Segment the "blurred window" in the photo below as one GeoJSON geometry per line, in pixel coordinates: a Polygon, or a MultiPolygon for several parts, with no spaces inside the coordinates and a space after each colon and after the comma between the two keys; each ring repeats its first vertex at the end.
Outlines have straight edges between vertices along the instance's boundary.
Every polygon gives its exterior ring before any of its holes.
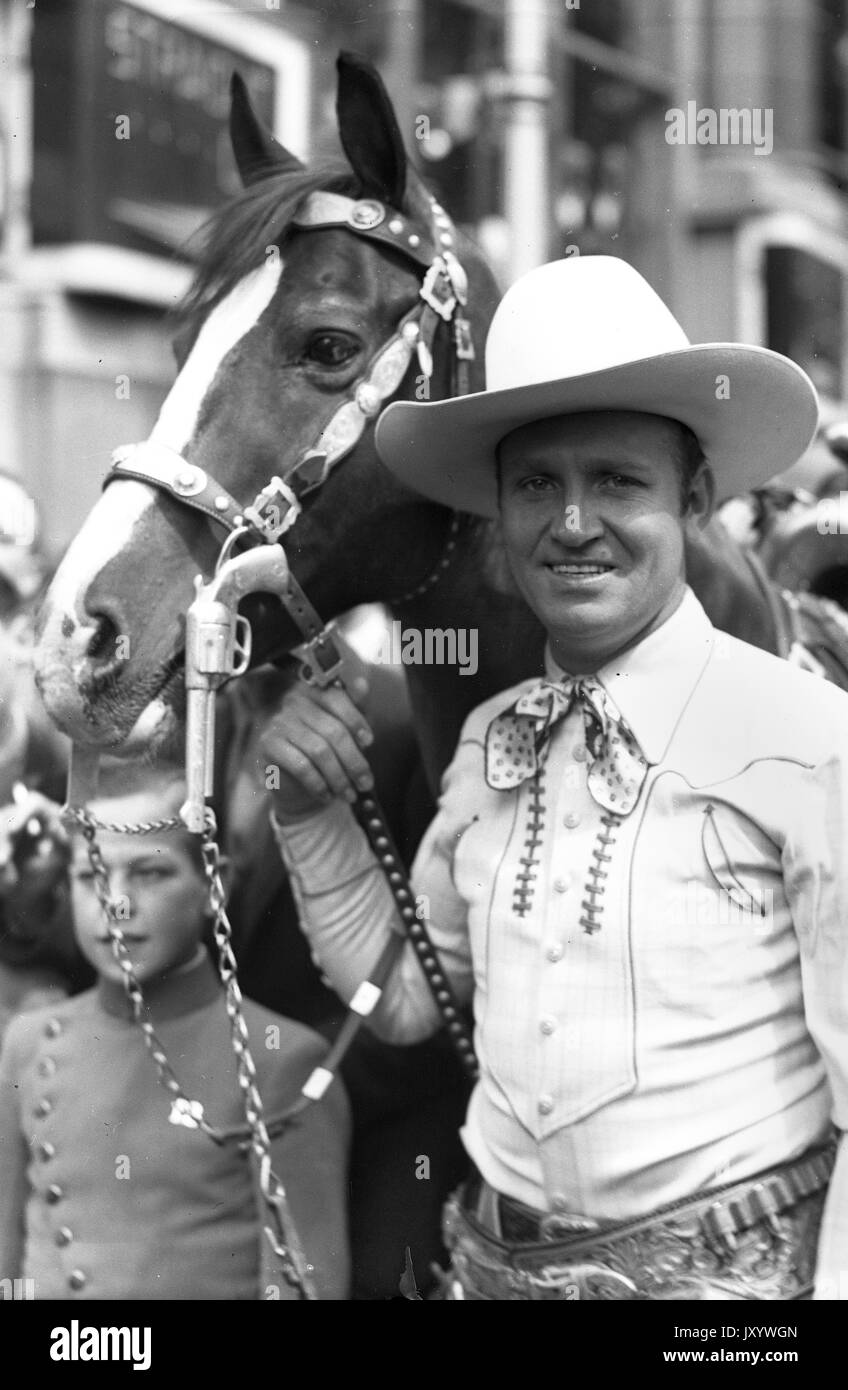
{"type": "Polygon", "coordinates": [[[843,395],[844,366],[843,329],[845,318],[845,272],[833,264],[797,247],[772,245],[765,250],[766,308],[766,345],[792,359],[808,373],[819,391],[832,398],[843,395]]]}

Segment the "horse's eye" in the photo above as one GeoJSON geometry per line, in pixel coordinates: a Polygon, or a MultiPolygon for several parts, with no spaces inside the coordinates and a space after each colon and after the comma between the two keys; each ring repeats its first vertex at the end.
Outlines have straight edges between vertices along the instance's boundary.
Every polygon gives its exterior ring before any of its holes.
{"type": "Polygon", "coordinates": [[[360,345],[357,339],[351,335],[340,331],[322,331],[313,335],[308,341],[304,356],[307,361],[326,367],[335,368],[345,365],[358,353],[360,345]]]}

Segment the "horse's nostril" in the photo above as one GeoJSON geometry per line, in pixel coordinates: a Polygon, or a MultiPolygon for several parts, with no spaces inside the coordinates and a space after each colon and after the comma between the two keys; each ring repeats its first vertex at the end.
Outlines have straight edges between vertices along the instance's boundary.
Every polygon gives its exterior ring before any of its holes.
{"type": "Polygon", "coordinates": [[[95,630],[89,641],[86,655],[90,661],[98,666],[102,672],[104,668],[111,668],[119,664],[121,659],[119,648],[120,633],[114,619],[103,613],[93,614],[96,624],[95,630]]]}

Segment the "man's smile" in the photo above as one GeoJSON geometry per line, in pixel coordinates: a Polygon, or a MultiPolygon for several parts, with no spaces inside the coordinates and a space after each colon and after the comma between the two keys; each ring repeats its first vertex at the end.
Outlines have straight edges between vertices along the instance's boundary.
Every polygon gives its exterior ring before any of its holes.
{"type": "Polygon", "coordinates": [[[611,572],[615,567],[611,562],[603,561],[577,560],[547,561],[544,567],[553,575],[560,579],[582,582],[601,578],[611,572]]]}

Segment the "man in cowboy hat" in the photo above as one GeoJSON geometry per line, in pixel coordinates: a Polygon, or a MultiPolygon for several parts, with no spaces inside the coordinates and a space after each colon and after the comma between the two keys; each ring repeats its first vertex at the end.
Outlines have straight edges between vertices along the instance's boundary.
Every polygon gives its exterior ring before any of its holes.
{"type": "MultiPolygon", "coordinates": [[[[458,997],[473,1003],[480,1072],[463,1131],[473,1174],[445,1214],[452,1259],[449,1298],[797,1299],[848,1297],[848,1157],[833,1159],[832,1129],[848,1126],[848,905],[848,699],[843,692],[714,629],[684,579],[684,529],[706,523],[716,499],[753,486],[792,464],[811,440],[818,416],[815,392],[805,373],[777,353],[737,344],[692,345],[652,288],[625,262],[600,256],[544,265],[512,286],[494,317],[487,345],[487,391],[456,400],[388,408],[376,435],[384,463],[404,482],[445,505],[499,519],[516,585],[548,631],[545,673],[489,700],[468,717],[412,874],[428,906],[432,934],[458,997]]],[[[397,922],[392,898],[344,799],[365,775],[363,719],[342,692],[299,690],[265,732],[266,751],[283,772],[273,814],[312,949],[340,994],[350,999],[397,922]]],[[[368,1020],[383,1037],[409,1043],[434,1031],[439,1019],[416,961],[408,951],[368,1020]]]]}

